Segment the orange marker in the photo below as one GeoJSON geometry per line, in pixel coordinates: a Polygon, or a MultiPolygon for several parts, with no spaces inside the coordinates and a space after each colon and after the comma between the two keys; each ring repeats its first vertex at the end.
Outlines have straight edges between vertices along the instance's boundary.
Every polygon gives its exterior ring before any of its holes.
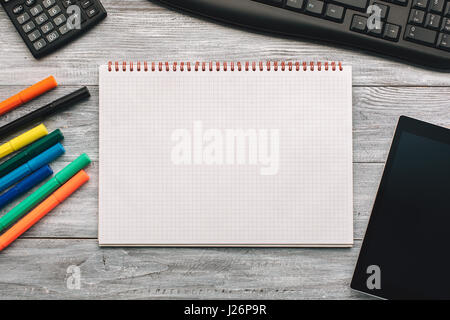
{"type": "Polygon", "coordinates": [[[31,100],[56,87],[57,84],[53,76],[50,76],[13,96],[2,102],[0,102],[0,116],[31,100]]]}
{"type": "Polygon", "coordinates": [[[0,251],[4,249],[35,224],[43,217],[61,203],[78,189],[89,180],[89,177],[85,171],[81,170],[61,187],[58,189],[38,206],[4,233],[0,238],[0,251]]]}

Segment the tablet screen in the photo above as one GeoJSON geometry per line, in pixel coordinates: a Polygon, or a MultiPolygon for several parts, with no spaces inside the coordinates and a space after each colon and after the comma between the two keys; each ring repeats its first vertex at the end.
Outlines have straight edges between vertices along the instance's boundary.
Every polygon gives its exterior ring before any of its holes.
{"type": "Polygon", "coordinates": [[[389,299],[437,299],[450,298],[450,157],[449,130],[429,125],[429,131],[425,123],[406,118],[399,124],[364,240],[352,283],[352,288],[377,296],[389,299]]]}

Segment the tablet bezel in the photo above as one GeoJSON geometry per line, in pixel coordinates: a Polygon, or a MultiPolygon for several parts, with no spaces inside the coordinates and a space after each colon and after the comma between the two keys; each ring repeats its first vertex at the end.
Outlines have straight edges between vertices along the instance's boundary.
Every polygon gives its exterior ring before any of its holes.
{"type": "Polygon", "coordinates": [[[415,119],[405,116],[400,116],[391,146],[385,166],[369,220],[361,247],[355,267],[350,287],[354,290],[358,292],[382,299],[389,299],[375,290],[371,291],[362,284],[360,283],[356,283],[355,276],[357,273],[364,272],[360,264],[363,256],[366,258],[369,254],[365,248],[365,244],[370,241],[368,238],[371,232],[371,222],[373,221],[373,217],[378,214],[379,208],[384,191],[387,179],[391,171],[394,160],[394,156],[397,152],[398,147],[400,142],[400,138],[403,132],[407,132],[419,136],[424,137],[450,145],[450,129],[438,126],[415,119]]]}

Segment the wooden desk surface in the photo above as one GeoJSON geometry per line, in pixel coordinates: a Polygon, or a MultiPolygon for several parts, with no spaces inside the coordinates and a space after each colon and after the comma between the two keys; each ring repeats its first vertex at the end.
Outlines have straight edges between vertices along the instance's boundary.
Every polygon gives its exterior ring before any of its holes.
{"type": "MultiPolygon", "coordinates": [[[[101,0],[110,16],[85,36],[44,59],[37,61],[30,54],[4,12],[0,12],[0,100],[51,74],[55,76],[60,85],[57,89],[3,117],[0,121],[1,125],[84,85],[88,86],[92,94],[91,99],[44,122],[50,130],[61,128],[66,137],[64,144],[68,152],[52,166],[57,171],[84,151],[92,157],[93,163],[87,170],[93,179],[71,198],[45,218],[0,255],[0,299],[69,298],[91,299],[120,298],[227,298],[270,299],[302,298],[357,299],[366,297],[350,290],[349,284],[398,117],[407,115],[450,128],[450,76],[373,56],[361,51],[333,47],[318,43],[265,35],[210,22],[164,8],[145,0],[101,0]],[[128,61],[149,60],[164,61],[227,60],[265,60],[342,61],[353,66],[354,218],[355,247],[351,249],[260,249],[216,248],[182,249],[160,248],[116,248],[100,249],[97,244],[98,128],[98,65],[111,60],[128,61]],[[66,283],[70,275],[66,269],[72,265],[79,266],[81,273],[81,289],[68,289],[66,283]]],[[[1,137],[2,142],[11,137],[1,137]]]]}

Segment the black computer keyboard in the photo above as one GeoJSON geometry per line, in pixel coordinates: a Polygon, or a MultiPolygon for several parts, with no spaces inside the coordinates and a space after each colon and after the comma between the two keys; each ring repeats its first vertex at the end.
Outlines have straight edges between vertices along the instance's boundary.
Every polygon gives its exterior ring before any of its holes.
{"type": "Polygon", "coordinates": [[[450,71],[450,0],[292,0],[158,0],[162,3],[186,10],[219,20],[260,30],[289,35],[316,39],[348,45],[368,50],[444,71],[450,71]],[[379,28],[374,28],[373,19],[368,20],[371,14],[366,13],[369,6],[376,4],[381,11],[379,28]]]}

